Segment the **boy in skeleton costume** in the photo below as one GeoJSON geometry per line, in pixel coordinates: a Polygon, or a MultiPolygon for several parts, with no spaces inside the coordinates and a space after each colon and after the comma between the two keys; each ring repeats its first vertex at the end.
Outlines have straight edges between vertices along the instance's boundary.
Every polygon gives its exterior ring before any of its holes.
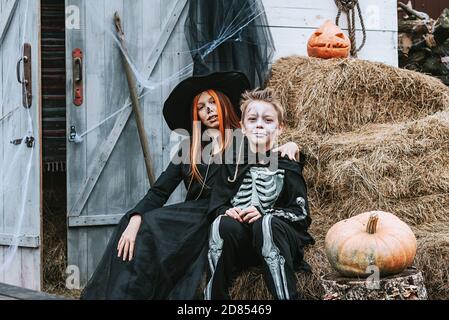
{"type": "Polygon", "coordinates": [[[211,197],[209,212],[218,216],[212,225],[210,232],[208,257],[209,263],[209,271],[207,285],[204,292],[206,299],[229,299],[228,291],[238,272],[248,266],[263,265],[265,282],[275,299],[299,299],[300,295],[296,288],[296,271],[310,271],[310,267],[303,259],[303,247],[314,242],[307,230],[311,222],[308,205],[306,185],[302,173],[304,162],[302,155],[299,161],[293,161],[276,152],[271,152],[282,129],[283,123],[283,108],[270,89],[247,92],[243,97],[242,108],[242,132],[245,136],[237,150],[238,156],[233,163],[222,166],[211,197]]]}

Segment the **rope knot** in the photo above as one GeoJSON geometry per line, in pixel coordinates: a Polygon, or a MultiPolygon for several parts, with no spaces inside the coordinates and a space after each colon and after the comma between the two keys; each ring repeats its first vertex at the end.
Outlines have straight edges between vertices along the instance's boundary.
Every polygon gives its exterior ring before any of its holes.
{"type": "Polygon", "coordinates": [[[336,5],[338,9],[336,20],[336,24],[338,27],[340,17],[342,12],[345,12],[347,15],[348,27],[349,37],[351,41],[351,56],[356,57],[358,52],[363,48],[366,42],[366,31],[362,14],[361,9],[359,4],[359,0],[334,0],[336,5]],[[356,11],[358,11],[358,16],[359,16],[362,29],[363,36],[363,40],[361,46],[357,49],[356,43],[356,39],[355,35],[356,31],[355,14],[356,11]]]}

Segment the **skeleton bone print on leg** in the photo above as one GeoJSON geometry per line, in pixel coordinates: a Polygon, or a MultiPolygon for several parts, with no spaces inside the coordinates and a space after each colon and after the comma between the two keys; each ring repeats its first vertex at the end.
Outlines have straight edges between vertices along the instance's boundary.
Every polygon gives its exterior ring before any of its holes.
{"type": "Polygon", "coordinates": [[[274,217],[270,214],[263,217],[262,223],[263,241],[262,254],[270,272],[275,286],[278,299],[282,300],[286,300],[290,299],[287,284],[287,280],[285,272],[285,258],[281,255],[280,250],[276,245],[274,241],[271,222],[274,217]]]}
{"type": "Polygon", "coordinates": [[[273,207],[281,192],[283,187],[285,172],[282,168],[275,171],[271,171],[265,167],[252,167],[246,174],[240,187],[238,192],[231,201],[231,203],[234,207],[238,207],[243,210],[252,206],[258,207],[262,210],[261,214],[264,215],[266,210],[273,207]]]}

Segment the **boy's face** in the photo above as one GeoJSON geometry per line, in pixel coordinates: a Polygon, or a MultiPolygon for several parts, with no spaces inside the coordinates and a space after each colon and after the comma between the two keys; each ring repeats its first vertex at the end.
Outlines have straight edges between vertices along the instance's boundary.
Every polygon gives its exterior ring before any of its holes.
{"type": "Polygon", "coordinates": [[[269,150],[273,147],[283,128],[279,125],[278,114],[274,106],[269,103],[261,101],[254,101],[249,104],[244,117],[242,120],[242,131],[247,137],[250,143],[254,146],[265,148],[269,150]]]}

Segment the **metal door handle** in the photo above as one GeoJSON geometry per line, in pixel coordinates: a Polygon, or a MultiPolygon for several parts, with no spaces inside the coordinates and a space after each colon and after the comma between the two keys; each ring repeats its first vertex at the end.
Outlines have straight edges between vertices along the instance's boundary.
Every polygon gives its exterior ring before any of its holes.
{"type": "Polygon", "coordinates": [[[32,74],[31,51],[31,45],[28,43],[24,43],[23,54],[19,59],[16,67],[17,79],[20,84],[22,84],[23,102],[23,106],[28,109],[32,106],[32,74]],[[24,79],[22,79],[21,71],[23,70],[24,79]],[[23,69],[21,67],[23,61],[23,69]]]}

